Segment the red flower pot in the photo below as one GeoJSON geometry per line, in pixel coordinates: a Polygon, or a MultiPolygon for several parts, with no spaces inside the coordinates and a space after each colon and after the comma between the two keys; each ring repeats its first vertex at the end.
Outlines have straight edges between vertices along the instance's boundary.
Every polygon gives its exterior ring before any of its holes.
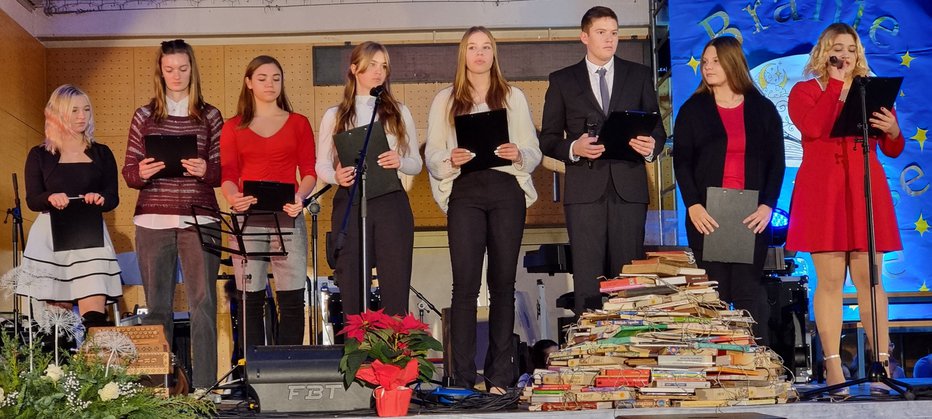
{"type": "Polygon", "coordinates": [[[408,411],[409,406],[412,395],[412,389],[408,387],[400,387],[393,389],[387,389],[380,386],[374,390],[373,394],[375,398],[377,414],[381,417],[389,417],[406,416],[408,411]]]}

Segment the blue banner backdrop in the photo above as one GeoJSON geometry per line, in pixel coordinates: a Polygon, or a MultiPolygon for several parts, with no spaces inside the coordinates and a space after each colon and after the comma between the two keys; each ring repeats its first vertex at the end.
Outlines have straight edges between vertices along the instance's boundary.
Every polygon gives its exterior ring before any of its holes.
{"type": "MultiPolygon", "coordinates": [[[[925,152],[924,147],[932,118],[930,111],[932,84],[932,37],[929,32],[932,21],[932,2],[923,0],[857,0],[853,1],[829,0],[669,0],[669,15],[673,105],[675,114],[680,106],[695,90],[700,80],[699,65],[703,46],[715,36],[734,36],[741,40],[751,68],[751,75],[762,92],[774,102],[783,116],[787,157],[787,174],[778,207],[788,211],[793,184],[801,157],[800,135],[787,116],[787,100],[789,92],[795,83],[805,79],[802,71],[814,42],[825,27],[834,22],[845,22],[855,27],[865,47],[871,74],[882,76],[904,76],[903,86],[896,105],[900,126],[906,140],[905,151],[896,160],[880,156],[892,192],[904,251],[887,253],[884,259],[883,281],[887,290],[893,292],[929,291],[932,256],[932,232],[928,229],[932,214],[932,195],[926,170],[932,169],[932,150],[925,152]]],[[[932,318],[932,307],[891,307],[891,318],[932,318]]],[[[857,318],[857,306],[852,306],[846,313],[846,319],[857,318]]],[[[802,273],[809,274],[812,283],[817,281],[813,270],[803,265],[802,273]]],[[[680,221],[679,241],[685,243],[685,229],[680,221]]],[[[844,292],[855,292],[849,281],[844,292]]],[[[679,201],[679,214],[687,213],[679,201]]]]}

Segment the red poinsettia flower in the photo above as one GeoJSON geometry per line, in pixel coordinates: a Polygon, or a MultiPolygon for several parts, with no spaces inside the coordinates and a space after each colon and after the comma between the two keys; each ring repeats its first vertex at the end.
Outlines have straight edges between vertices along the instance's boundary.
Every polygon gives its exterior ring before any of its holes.
{"type": "Polygon", "coordinates": [[[361,314],[364,321],[369,324],[371,329],[393,329],[395,324],[397,323],[397,319],[384,313],[383,309],[373,311],[368,311],[361,314]]]}
{"type": "Polygon", "coordinates": [[[399,322],[397,319],[383,313],[383,310],[369,311],[356,315],[348,315],[346,318],[346,326],[337,334],[345,334],[349,337],[356,340],[360,343],[364,341],[366,332],[377,329],[390,329],[394,330],[399,322]]]}
{"type": "Polygon", "coordinates": [[[346,324],[342,330],[337,334],[345,334],[346,336],[359,342],[363,342],[365,338],[365,334],[367,330],[367,324],[363,319],[361,315],[348,315],[346,318],[346,324]]]}
{"type": "Polygon", "coordinates": [[[371,365],[359,368],[355,377],[371,384],[391,389],[405,386],[415,380],[418,376],[418,361],[411,359],[404,368],[389,364],[385,364],[378,360],[374,361],[371,365]]]}
{"type": "Polygon", "coordinates": [[[414,330],[421,330],[425,332],[429,330],[429,326],[426,324],[420,321],[409,312],[401,321],[397,326],[395,331],[400,334],[410,334],[414,330]]]}

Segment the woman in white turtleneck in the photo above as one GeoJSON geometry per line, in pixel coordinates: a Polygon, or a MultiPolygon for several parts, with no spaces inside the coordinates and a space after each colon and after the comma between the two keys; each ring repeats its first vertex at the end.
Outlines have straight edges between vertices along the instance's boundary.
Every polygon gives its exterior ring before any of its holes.
{"type": "MultiPolygon", "coordinates": [[[[385,88],[376,118],[384,126],[390,150],[378,156],[379,167],[397,170],[400,178],[417,175],[422,168],[414,122],[409,109],[393,97],[389,85],[390,66],[388,52],[383,45],[367,40],[352,50],[342,102],[326,111],[322,119],[318,137],[316,171],[321,180],[341,187],[333,199],[332,230],[335,234],[340,231],[349,198],[350,188],[355,180],[355,168],[341,166],[334,143],[334,135],[367,124],[372,115],[375,97],[368,95],[372,88],[383,84],[385,88]]],[[[382,306],[386,314],[404,314],[408,312],[408,292],[411,275],[414,223],[408,196],[405,191],[398,191],[368,199],[367,226],[370,265],[377,268],[382,306]]],[[[345,245],[336,257],[335,277],[341,292],[344,315],[359,313],[361,300],[358,206],[354,204],[347,227],[345,245]]]]}

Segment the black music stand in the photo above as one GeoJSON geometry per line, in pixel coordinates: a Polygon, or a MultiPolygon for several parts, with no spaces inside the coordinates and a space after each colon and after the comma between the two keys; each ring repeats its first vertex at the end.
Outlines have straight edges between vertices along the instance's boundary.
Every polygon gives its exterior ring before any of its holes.
{"type": "Polygon", "coordinates": [[[831,132],[832,137],[858,136],[855,142],[860,144],[863,157],[865,207],[868,245],[868,261],[870,280],[870,294],[872,329],[873,334],[872,347],[874,360],[870,363],[870,370],[865,377],[815,389],[800,393],[800,399],[808,399],[823,393],[864,383],[883,383],[907,400],[914,400],[915,396],[910,385],[887,376],[886,367],[879,359],[880,349],[877,328],[876,297],[876,287],[879,282],[875,260],[876,251],[872,199],[871,177],[869,156],[871,147],[869,140],[871,128],[868,121],[868,113],[877,112],[881,106],[891,110],[903,78],[860,77],[855,77],[841,113],[831,132]]]}
{"type": "MultiPolygon", "coordinates": [[[[242,257],[241,263],[244,274],[244,283],[241,291],[241,314],[242,356],[233,367],[214,383],[207,391],[208,392],[221,387],[221,383],[241,367],[245,367],[246,341],[246,288],[245,283],[248,278],[246,271],[248,259],[253,259],[287,255],[284,243],[284,236],[292,234],[288,232],[282,232],[276,212],[262,211],[250,211],[243,213],[225,212],[202,206],[192,205],[192,214],[195,221],[190,224],[197,230],[202,247],[206,251],[219,254],[223,252],[242,257]],[[244,238],[253,236],[276,236],[282,250],[278,252],[250,252],[246,250],[244,238]],[[259,232],[251,233],[245,231],[250,219],[271,220],[262,223],[262,227],[273,227],[273,232],[259,232]],[[197,216],[208,216],[219,220],[220,228],[202,224],[198,220],[197,216]],[[223,246],[222,234],[228,234],[235,238],[239,249],[223,246]],[[221,236],[218,245],[212,242],[218,236],[210,233],[217,233],[221,236]]],[[[242,388],[246,386],[247,374],[242,373],[240,383],[231,383],[222,388],[242,388]]]]}

